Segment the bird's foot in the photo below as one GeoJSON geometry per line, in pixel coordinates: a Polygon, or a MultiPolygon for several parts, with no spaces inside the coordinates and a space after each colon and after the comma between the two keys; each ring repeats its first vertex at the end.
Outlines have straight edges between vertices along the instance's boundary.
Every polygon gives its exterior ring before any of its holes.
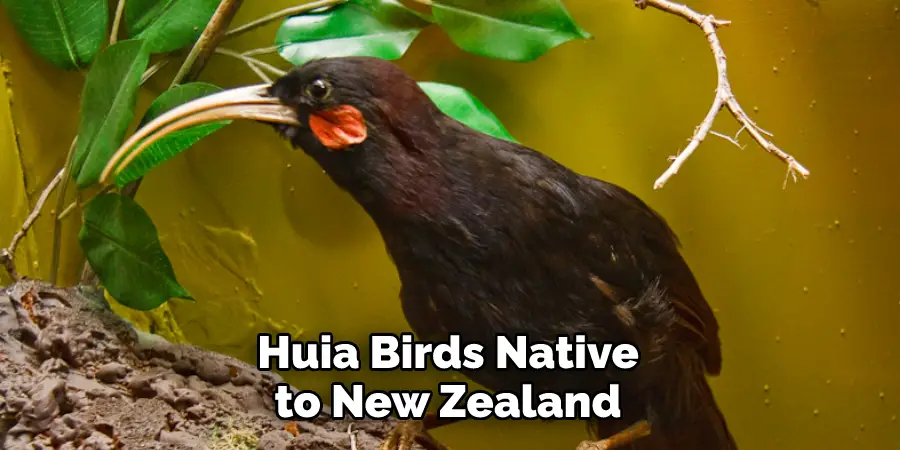
{"type": "Polygon", "coordinates": [[[401,422],[393,429],[392,429],[380,446],[378,450],[411,450],[414,443],[418,443],[427,450],[451,450],[430,435],[426,429],[424,422],[420,420],[406,420],[401,422]]]}
{"type": "Polygon", "coordinates": [[[583,441],[578,445],[576,450],[612,450],[631,443],[643,437],[648,436],[651,432],[651,426],[645,419],[636,423],[628,428],[617,433],[605,439],[597,441],[583,441]]]}
{"type": "Polygon", "coordinates": [[[609,450],[612,448],[609,439],[605,439],[598,441],[583,441],[577,446],[576,450],[609,450]]]}

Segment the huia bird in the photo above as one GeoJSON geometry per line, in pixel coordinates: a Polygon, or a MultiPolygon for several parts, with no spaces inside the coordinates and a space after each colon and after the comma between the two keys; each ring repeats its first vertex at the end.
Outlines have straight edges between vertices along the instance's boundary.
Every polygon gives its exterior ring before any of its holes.
{"type": "MultiPolygon", "coordinates": [[[[375,58],[349,57],[315,60],[295,68],[274,83],[231,90],[185,104],[150,122],[127,141],[108,165],[103,179],[122,170],[141,150],[171,131],[215,120],[242,118],[271,123],[276,131],[315,160],[338,186],[350,194],[371,218],[379,230],[402,283],[400,298],[405,318],[420,340],[443,340],[451,332],[486,345],[485,361],[492,361],[496,333],[526,333],[531,341],[553,341],[560,335],[586,334],[595,342],[632,342],[641,350],[641,361],[634,370],[572,371],[491,370],[488,363],[482,370],[465,372],[470,379],[494,391],[518,391],[521,383],[532,383],[536,391],[606,391],[610,383],[619,383],[623,420],[590,420],[593,440],[580,443],[579,449],[728,450],[737,448],[705,377],[719,374],[722,362],[717,322],[680,250],[677,238],[664,219],[633,194],[619,186],[579,174],[533,149],[483,134],[442,113],[410,76],[391,62],[375,58]]],[[[408,449],[414,440],[429,448],[444,448],[427,431],[444,423],[429,415],[424,421],[404,421],[385,439],[382,449],[408,449]]],[[[597,143],[585,142],[582,151],[596,151],[597,143]]]]}

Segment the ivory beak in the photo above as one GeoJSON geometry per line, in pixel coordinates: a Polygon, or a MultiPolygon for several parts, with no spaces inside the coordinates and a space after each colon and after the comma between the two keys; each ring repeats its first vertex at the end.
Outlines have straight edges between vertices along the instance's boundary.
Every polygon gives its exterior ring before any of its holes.
{"type": "Polygon", "coordinates": [[[148,147],[167,135],[179,130],[207,123],[224,120],[241,119],[301,126],[295,111],[267,93],[268,84],[256,85],[228,90],[194,100],[172,109],[154,119],[139,129],[114,153],[101,174],[100,183],[104,183],[112,174],[117,175],[123,170],[148,147]]]}

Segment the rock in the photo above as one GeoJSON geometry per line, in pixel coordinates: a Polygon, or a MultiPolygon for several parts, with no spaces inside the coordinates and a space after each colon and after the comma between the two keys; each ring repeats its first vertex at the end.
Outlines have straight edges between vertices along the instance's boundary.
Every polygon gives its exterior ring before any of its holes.
{"type": "Polygon", "coordinates": [[[259,439],[258,448],[260,450],[287,450],[290,443],[294,436],[285,430],[274,430],[276,431],[271,431],[265,434],[259,439]]]}
{"type": "Polygon", "coordinates": [[[226,365],[222,364],[222,361],[209,359],[203,359],[198,362],[196,366],[197,375],[202,379],[214,385],[221,385],[230,381],[231,377],[231,368],[226,365]]]}
{"type": "Polygon", "coordinates": [[[65,397],[65,384],[62,379],[54,377],[46,379],[35,385],[29,390],[28,401],[21,410],[21,417],[18,423],[9,430],[9,434],[13,435],[27,433],[33,435],[43,433],[60,413],[62,407],[67,404],[65,397]]]}
{"type": "Polygon", "coordinates": [[[94,432],[86,439],[83,442],[79,448],[79,450],[117,450],[115,440],[104,434],[99,432],[94,432]]]}
{"type": "Polygon", "coordinates": [[[100,366],[97,370],[95,377],[99,380],[105,383],[114,383],[125,377],[130,369],[125,365],[118,362],[110,362],[100,366]]]}
{"type": "Polygon", "coordinates": [[[178,431],[172,432],[166,431],[162,431],[158,439],[160,442],[177,446],[188,449],[194,449],[199,450],[207,448],[206,444],[199,437],[183,432],[178,431]]]}
{"type": "Polygon", "coordinates": [[[151,398],[157,396],[157,389],[152,385],[156,380],[161,377],[164,372],[160,370],[147,371],[149,372],[136,373],[127,380],[127,388],[131,391],[132,395],[138,398],[151,398]]]}

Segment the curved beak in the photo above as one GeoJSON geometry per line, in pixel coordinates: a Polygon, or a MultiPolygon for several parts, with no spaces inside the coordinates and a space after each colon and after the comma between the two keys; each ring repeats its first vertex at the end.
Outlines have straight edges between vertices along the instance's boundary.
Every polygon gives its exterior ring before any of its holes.
{"type": "Polygon", "coordinates": [[[295,111],[268,94],[269,83],[228,90],[194,100],[172,109],[154,119],[139,129],[114,153],[101,174],[100,183],[104,183],[112,175],[117,175],[148,147],[167,135],[183,129],[207,123],[225,120],[241,119],[301,126],[295,111]]]}

